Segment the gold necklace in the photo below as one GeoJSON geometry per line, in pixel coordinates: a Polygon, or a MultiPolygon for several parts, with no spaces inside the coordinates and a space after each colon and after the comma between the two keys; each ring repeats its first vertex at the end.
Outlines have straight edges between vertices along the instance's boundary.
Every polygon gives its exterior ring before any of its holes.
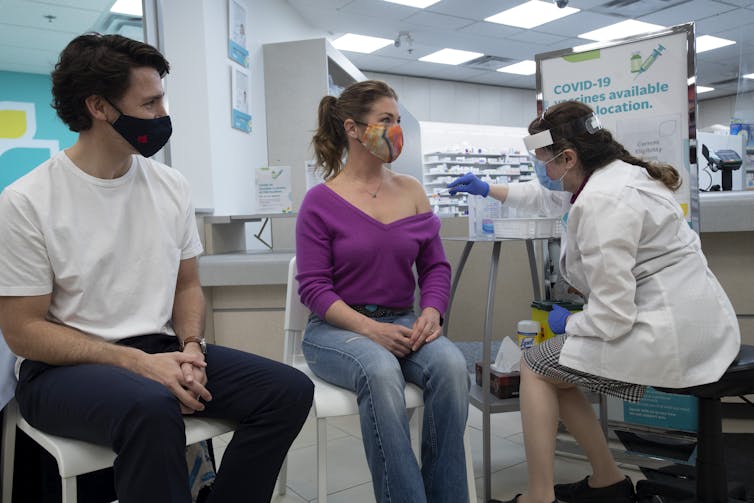
{"type": "Polygon", "coordinates": [[[379,191],[380,191],[384,178],[384,177],[381,172],[381,175],[380,182],[377,188],[374,192],[372,192],[365,188],[366,192],[371,195],[372,198],[376,198],[379,191]]]}

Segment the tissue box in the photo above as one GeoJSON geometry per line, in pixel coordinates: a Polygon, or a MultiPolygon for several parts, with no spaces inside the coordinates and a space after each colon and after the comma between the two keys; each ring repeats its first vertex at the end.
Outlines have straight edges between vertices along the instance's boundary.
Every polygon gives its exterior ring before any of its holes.
{"type": "MultiPolygon", "coordinates": [[[[513,398],[519,396],[520,372],[501,373],[489,368],[490,374],[490,392],[495,396],[499,398],[513,398]]],[[[476,372],[476,385],[482,386],[482,363],[477,361],[475,366],[476,372]]]]}

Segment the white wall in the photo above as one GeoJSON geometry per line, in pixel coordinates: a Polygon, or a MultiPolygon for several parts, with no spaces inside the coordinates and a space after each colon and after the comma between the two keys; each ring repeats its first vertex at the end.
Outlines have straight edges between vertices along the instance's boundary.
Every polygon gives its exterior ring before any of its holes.
{"type": "Polygon", "coordinates": [[[370,72],[364,72],[368,77],[385,81],[395,89],[400,101],[420,121],[527,127],[536,114],[536,104],[535,91],[531,90],[476,84],[370,72]]]}
{"type": "Polygon", "coordinates": [[[231,69],[235,64],[228,57],[228,0],[163,0],[163,17],[165,53],[173,68],[166,84],[174,125],[174,134],[171,140],[171,164],[185,174],[191,183],[195,206],[199,208],[214,208],[216,214],[242,214],[254,212],[253,175],[255,167],[267,166],[267,146],[262,44],[325,36],[322,32],[313,28],[286,3],[279,0],[238,0],[247,6],[247,47],[249,51],[252,133],[248,134],[231,128],[231,69]]]}
{"type": "Polygon", "coordinates": [[[739,95],[736,95],[700,101],[698,105],[699,116],[698,121],[698,130],[716,124],[729,125],[731,118],[737,118],[749,123],[754,122],[754,115],[751,110],[754,109],[754,93],[750,92],[739,95]]]}

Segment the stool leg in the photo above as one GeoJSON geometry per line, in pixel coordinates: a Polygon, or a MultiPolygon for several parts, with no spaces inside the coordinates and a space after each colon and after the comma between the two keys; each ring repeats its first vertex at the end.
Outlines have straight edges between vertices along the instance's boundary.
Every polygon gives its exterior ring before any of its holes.
{"type": "Polygon", "coordinates": [[[724,456],[722,428],[721,405],[719,399],[699,398],[697,445],[697,461],[696,468],[697,500],[704,503],[724,503],[728,501],[727,478],[724,456]]]}

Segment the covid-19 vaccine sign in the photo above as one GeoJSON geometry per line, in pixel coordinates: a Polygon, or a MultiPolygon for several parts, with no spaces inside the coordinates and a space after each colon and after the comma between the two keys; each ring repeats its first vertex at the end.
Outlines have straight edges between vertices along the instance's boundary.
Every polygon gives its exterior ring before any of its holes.
{"type": "Polygon", "coordinates": [[[562,101],[575,100],[588,104],[598,115],[603,126],[611,131],[630,153],[642,158],[670,163],[681,173],[683,183],[676,196],[687,217],[691,222],[691,195],[696,192],[696,176],[692,177],[689,161],[689,138],[696,133],[689,130],[690,118],[696,107],[693,87],[693,55],[689,48],[693,40],[693,25],[687,24],[657,34],[620,42],[597,49],[578,52],[571,50],[537,55],[538,91],[543,109],[562,101]]]}

